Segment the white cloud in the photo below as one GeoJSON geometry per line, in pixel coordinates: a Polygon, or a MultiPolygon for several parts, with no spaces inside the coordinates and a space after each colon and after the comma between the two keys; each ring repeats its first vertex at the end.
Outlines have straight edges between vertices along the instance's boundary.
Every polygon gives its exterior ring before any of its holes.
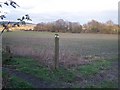
{"type": "MultiPolygon", "coordinates": [[[[118,1],[120,0],[13,0],[16,2],[20,5],[20,8],[15,9],[11,8],[9,10],[9,16],[15,14],[14,18],[15,17],[21,16],[27,13],[31,15],[31,19],[32,18],[34,22],[46,21],[54,20],[60,18],[67,19],[65,20],[77,21],[81,21],[88,22],[84,20],[95,19],[102,20],[102,17],[104,20],[111,19],[116,20],[117,18],[116,12],[114,15],[111,11],[117,11],[118,7],[118,1]],[[111,12],[112,13],[106,14],[104,13],[108,13],[107,11],[111,12]]],[[[4,1],[2,0],[0,0],[0,1],[4,1]]],[[[7,0],[3,0],[5,1],[7,0]]]]}
{"type": "Polygon", "coordinates": [[[95,11],[112,10],[117,10],[118,6],[118,0],[14,0],[17,1],[21,6],[21,7],[30,9],[29,10],[29,12],[34,13],[48,13],[52,12],[50,13],[57,12],[76,12],[85,11],[87,12],[92,11],[96,12],[95,11]]]}

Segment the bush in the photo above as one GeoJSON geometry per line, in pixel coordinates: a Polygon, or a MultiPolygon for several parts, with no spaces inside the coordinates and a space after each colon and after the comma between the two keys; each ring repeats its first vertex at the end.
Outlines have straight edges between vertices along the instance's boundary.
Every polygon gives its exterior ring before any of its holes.
{"type": "Polygon", "coordinates": [[[12,58],[12,54],[9,46],[6,46],[6,47],[2,49],[2,64],[5,65],[10,63],[8,62],[10,62],[12,58]]]}

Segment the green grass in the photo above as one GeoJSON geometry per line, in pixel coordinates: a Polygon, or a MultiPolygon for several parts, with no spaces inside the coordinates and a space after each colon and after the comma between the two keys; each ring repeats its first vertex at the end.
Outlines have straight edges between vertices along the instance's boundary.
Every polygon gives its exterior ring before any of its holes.
{"type": "Polygon", "coordinates": [[[5,86],[4,84],[5,88],[34,88],[30,85],[32,84],[30,84],[26,81],[25,81],[22,79],[15,76],[9,76],[9,74],[5,72],[1,73],[3,74],[3,79],[8,81],[5,81],[5,86]]]}
{"type": "Polygon", "coordinates": [[[81,73],[79,74],[82,74],[84,76],[89,76],[97,74],[102,70],[104,70],[109,69],[112,63],[111,61],[107,60],[99,60],[95,62],[94,63],[82,66],[77,70],[81,73]]]}
{"type": "Polygon", "coordinates": [[[13,65],[17,65],[16,68],[17,70],[32,74],[35,76],[36,76],[43,79],[43,80],[50,81],[62,81],[69,82],[73,81],[75,77],[74,73],[73,73],[70,71],[63,68],[61,68],[58,70],[51,70],[48,68],[42,66],[38,63],[32,59],[28,58],[14,58],[13,62],[10,63],[13,65]]]}
{"type": "Polygon", "coordinates": [[[18,70],[28,73],[32,74],[36,76],[45,80],[52,81],[59,81],[57,80],[61,81],[70,82],[74,81],[75,78],[77,74],[80,74],[84,76],[91,76],[97,74],[102,70],[106,70],[110,68],[112,63],[112,61],[110,60],[99,60],[87,65],[84,65],[80,66],[74,71],[70,69],[59,68],[59,70],[50,70],[49,68],[45,67],[44,67],[38,63],[36,63],[38,62],[34,60],[29,58],[14,58],[13,63],[12,61],[12,65],[17,65],[16,68],[18,70]]]}
{"type": "Polygon", "coordinates": [[[118,82],[116,81],[106,80],[101,81],[99,84],[93,85],[87,85],[86,88],[118,88],[118,82]]]}
{"type": "Polygon", "coordinates": [[[11,76],[10,83],[10,88],[32,88],[32,87],[29,83],[25,81],[20,78],[13,76],[12,78],[11,76]]]}
{"type": "Polygon", "coordinates": [[[104,81],[101,83],[102,84],[97,87],[102,86],[99,88],[118,88],[118,82],[114,81],[104,81]]]}

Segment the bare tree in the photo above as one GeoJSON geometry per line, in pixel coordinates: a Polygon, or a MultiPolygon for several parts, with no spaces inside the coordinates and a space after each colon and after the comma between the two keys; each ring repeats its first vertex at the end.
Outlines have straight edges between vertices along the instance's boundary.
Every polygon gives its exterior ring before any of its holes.
{"type": "MultiPolygon", "coordinates": [[[[26,20],[33,21],[29,18],[31,17],[27,14],[23,16],[22,17],[17,19],[19,21],[14,23],[11,25],[13,27],[18,26],[18,27],[22,24],[26,24],[25,21],[26,20]]],[[[0,8],[3,8],[3,5],[10,6],[12,6],[14,8],[20,7],[17,3],[11,0],[8,0],[4,2],[0,2],[0,8]]],[[[8,32],[9,32],[9,27],[10,29],[9,24],[10,26],[11,22],[5,23],[4,22],[2,23],[3,29],[0,34],[0,37],[5,30],[8,32]]],[[[2,11],[0,11],[0,18],[2,21],[5,17],[6,18],[5,14],[2,13],[2,11]]]]}

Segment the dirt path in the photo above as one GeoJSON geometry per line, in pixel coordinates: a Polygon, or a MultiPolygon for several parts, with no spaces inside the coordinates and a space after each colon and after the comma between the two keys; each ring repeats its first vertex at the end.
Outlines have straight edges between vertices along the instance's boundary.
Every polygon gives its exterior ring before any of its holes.
{"type": "Polygon", "coordinates": [[[47,82],[41,79],[29,74],[21,72],[22,71],[18,71],[14,69],[11,69],[4,67],[3,66],[2,70],[10,74],[10,76],[16,76],[28,82],[29,83],[34,87],[32,88],[50,88],[50,87],[52,88],[61,87],[57,85],[57,82],[56,84],[54,83],[47,82]]]}

